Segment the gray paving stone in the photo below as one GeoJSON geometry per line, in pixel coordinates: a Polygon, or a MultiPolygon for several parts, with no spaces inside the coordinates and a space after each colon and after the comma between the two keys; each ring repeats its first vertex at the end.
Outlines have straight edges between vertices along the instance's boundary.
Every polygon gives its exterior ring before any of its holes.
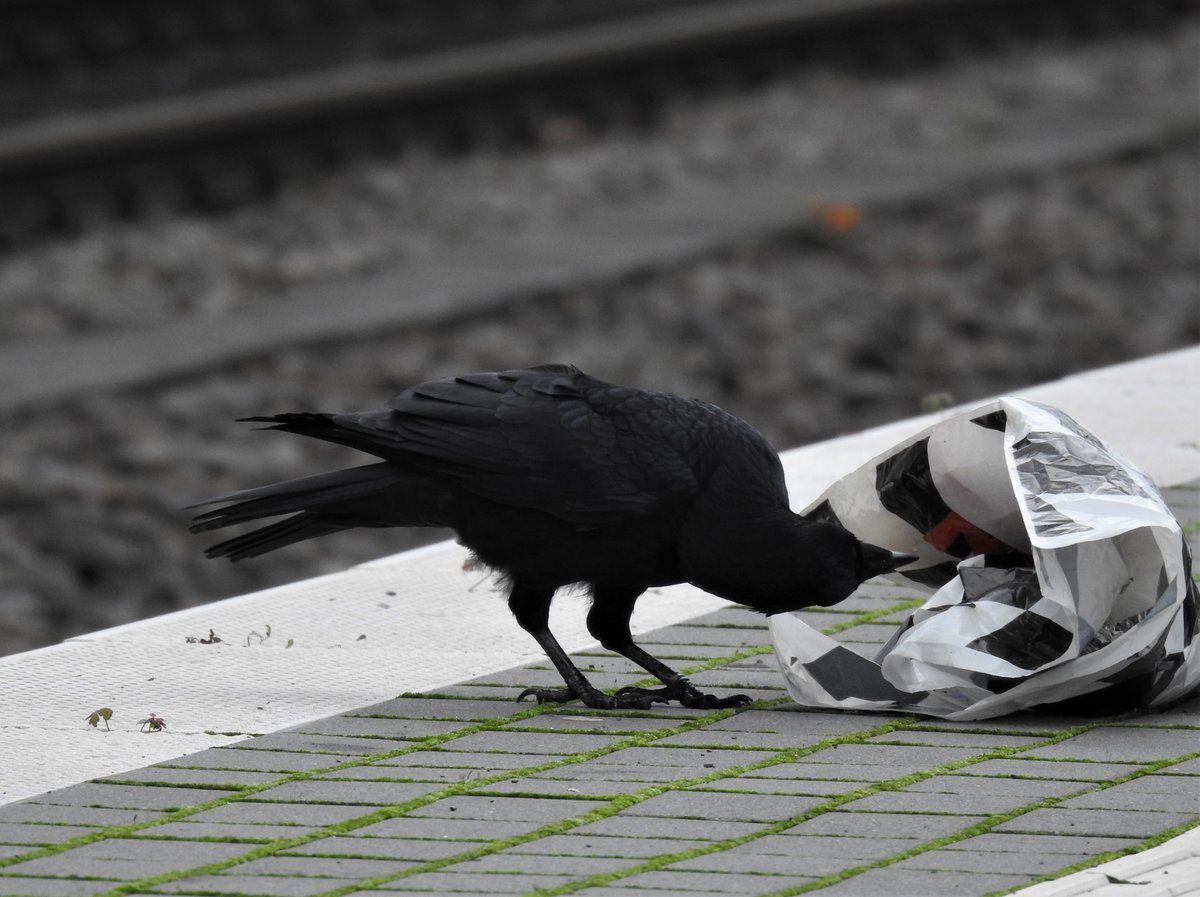
{"type": "Polygon", "coordinates": [[[482,845],[485,841],[456,841],[410,838],[388,838],[355,835],[337,836],[320,839],[280,852],[282,856],[339,855],[369,859],[397,859],[423,862],[451,857],[482,845]]]}
{"type": "Polygon", "coordinates": [[[846,835],[865,838],[879,837],[907,838],[917,841],[925,841],[959,832],[983,820],[985,816],[960,815],[954,816],[908,813],[849,812],[836,811],[827,813],[801,823],[788,830],[792,833],[804,835],[846,835]]]}
{"type": "Polygon", "coordinates": [[[77,825],[100,826],[126,825],[160,818],[166,814],[160,811],[138,810],[45,804],[27,801],[0,807],[0,822],[65,823],[77,825]]]}
{"type": "Polygon", "coordinates": [[[1194,794],[1200,797],[1200,777],[1193,777],[1189,778],[1176,775],[1149,774],[1112,787],[1116,789],[1127,789],[1147,794],[1194,794]]]}
{"type": "Polygon", "coordinates": [[[864,872],[822,889],[819,893],[824,897],[973,897],[1016,887],[1029,881],[1031,876],[949,871],[935,872],[917,871],[885,867],[864,872]]]}
{"type": "MultiPolygon", "coordinates": [[[[623,656],[611,653],[599,648],[593,651],[573,654],[579,669],[590,678],[592,673],[617,673],[625,677],[652,678],[646,671],[623,656]]],[[[546,660],[528,665],[522,669],[555,672],[555,667],[546,660]]]]}
{"type": "Polygon", "coordinates": [[[464,751],[501,752],[518,755],[535,752],[539,755],[566,755],[608,747],[621,740],[621,736],[571,733],[551,733],[553,734],[501,731],[485,731],[466,736],[454,742],[454,748],[464,751]]]}
{"type": "Polygon", "coordinates": [[[493,873],[466,873],[447,871],[419,873],[379,887],[381,891],[419,891],[440,894],[449,894],[467,891],[485,894],[518,894],[566,883],[573,876],[565,875],[528,875],[493,873]]]}
{"type": "Polygon", "coordinates": [[[1073,854],[1026,852],[1017,857],[1007,853],[941,849],[930,851],[904,860],[889,867],[896,870],[929,871],[952,871],[1001,874],[1022,874],[1030,878],[1041,875],[1053,873],[1069,865],[1087,858],[1092,855],[1082,850],[1073,854]]]}
{"type": "Polygon", "coordinates": [[[615,795],[632,793],[647,787],[647,783],[591,779],[554,779],[530,777],[523,777],[486,785],[481,790],[489,793],[512,794],[539,794],[552,797],[577,795],[605,798],[615,795]]]}
{"type": "Polygon", "coordinates": [[[674,725],[675,721],[670,719],[633,717],[622,715],[592,716],[575,716],[564,713],[546,713],[533,718],[514,722],[505,731],[515,731],[529,729],[552,730],[566,732],[625,735],[654,731],[674,725]]]}
{"type": "Polygon", "coordinates": [[[778,875],[793,875],[813,878],[840,872],[846,865],[845,859],[841,857],[807,855],[799,849],[787,854],[781,853],[767,854],[740,851],[736,849],[714,853],[678,862],[664,868],[668,871],[677,871],[751,874],[762,873],[778,875]]]}
{"type": "MultiPolygon", "coordinates": [[[[519,710],[521,706],[516,699],[525,686],[520,684],[479,684],[471,682],[457,684],[444,687],[439,690],[438,694],[449,698],[486,701],[493,701],[499,703],[508,703],[519,710]]],[[[527,700],[525,706],[530,706],[527,700]]],[[[561,680],[557,684],[561,685],[561,680]]]]}
{"type": "Polygon", "coordinates": [[[514,853],[506,851],[470,860],[455,866],[455,870],[466,873],[487,872],[523,873],[545,875],[567,875],[578,877],[596,874],[605,874],[628,868],[643,861],[638,857],[603,857],[591,856],[583,853],[559,854],[514,853]]]}
{"type": "Polygon", "coordinates": [[[56,791],[39,798],[40,802],[50,805],[96,808],[107,808],[137,810],[148,809],[157,810],[192,806],[218,798],[231,796],[234,792],[226,790],[156,786],[123,785],[98,782],[86,782],[56,791]]]}
{"type": "Polygon", "coordinates": [[[1143,838],[1160,833],[1194,819],[1193,814],[1148,811],[1136,812],[1127,811],[1118,813],[1104,810],[1074,809],[1055,807],[1035,810],[996,826],[996,831],[1037,832],[1143,838]]]}
{"type": "Polygon", "coordinates": [[[527,821],[513,820],[422,817],[409,816],[383,820],[356,830],[357,835],[397,838],[442,839],[472,841],[505,838],[526,833],[537,828],[539,824],[527,821]]]}
{"type": "Polygon", "coordinates": [[[425,696],[405,696],[391,699],[363,707],[346,716],[377,714],[393,716],[409,719],[449,720],[467,722],[483,721],[512,715],[519,707],[510,701],[499,701],[463,700],[425,696]]]}
{"type": "Polygon", "coordinates": [[[493,771],[522,768],[562,760],[562,755],[535,752],[525,753],[490,753],[475,751],[440,750],[436,751],[420,751],[371,763],[369,768],[382,768],[431,767],[467,769],[472,770],[481,776],[493,771]]]}
{"type": "Polygon", "coordinates": [[[420,865],[420,861],[394,858],[374,859],[340,857],[279,855],[255,859],[227,870],[224,874],[258,876],[281,876],[305,878],[335,877],[355,880],[359,879],[388,876],[405,869],[420,865]]]}
{"type": "Polygon", "coordinates": [[[739,767],[775,757],[774,751],[748,750],[697,749],[647,746],[630,748],[595,758],[591,762],[602,764],[606,763],[674,767],[683,767],[690,771],[688,775],[701,775],[706,770],[739,767]]]}
{"type": "Polygon", "coordinates": [[[1200,776],[1200,758],[1192,758],[1163,769],[1160,774],[1183,775],[1200,776]]]}
{"type": "Polygon", "coordinates": [[[345,715],[309,722],[284,731],[320,735],[347,736],[369,735],[380,737],[403,739],[421,738],[448,733],[463,729],[465,722],[423,719],[383,718],[345,715]]]}
{"type": "MultiPolygon", "coordinates": [[[[703,692],[722,698],[738,695],[744,695],[752,701],[763,701],[776,702],[784,699],[788,696],[781,682],[761,683],[742,675],[735,670],[718,669],[702,673],[695,674],[689,678],[693,685],[703,692]]],[[[703,716],[705,711],[692,709],[690,713],[695,716],[703,716]]]]}
{"type": "Polygon", "coordinates": [[[987,761],[957,770],[955,774],[966,776],[983,776],[998,778],[1009,776],[1022,777],[1032,777],[1070,781],[1101,782],[1125,776],[1137,769],[1137,765],[1130,764],[1057,761],[1023,757],[987,761]]]}
{"type": "Polygon", "coordinates": [[[577,830],[540,839],[510,848],[505,852],[509,854],[534,854],[628,858],[645,858],[667,852],[685,851],[710,842],[706,840],[675,838],[664,841],[638,837],[628,837],[616,835],[600,835],[591,830],[586,833],[577,830]]]}
{"type": "MultiPolygon", "coordinates": [[[[562,678],[555,669],[516,668],[472,679],[462,684],[477,687],[498,687],[513,690],[513,698],[514,702],[520,691],[527,687],[560,687],[564,684],[562,678]]],[[[586,678],[599,689],[606,690],[630,684],[634,681],[645,677],[645,673],[613,673],[602,671],[584,671],[586,678]]]]}
{"type": "Polygon", "coordinates": [[[657,743],[665,747],[713,747],[731,750],[747,748],[775,751],[800,746],[822,740],[820,736],[807,738],[803,736],[783,733],[743,732],[722,731],[705,728],[666,737],[657,743]]]}
{"type": "Polygon", "coordinates": [[[765,732],[720,730],[710,727],[667,737],[658,742],[665,747],[678,746],[712,745],[730,748],[755,748],[783,750],[809,746],[828,739],[850,735],[862,731],[861,723],[849,718],[842,722],[834,724],[824,718],[806,730],[798,726],[788,731],[765,732]]]}
{"type": "Polygon", "coordinates": [[[319,774],[315,780],[328,782],[349,781],[395,781],[432,784],[442,787],[480,778],[480,771],[473,769],[420,767],[412,766],[406,767],[371,765],[349,767],[319,774]]]}
{"type": "Polygon", "coordinates": [[[1011,735],[999,733],[983,734],[965,731],[926,731],[906,729],[874,737],[870,743],[879,742],[897,742],[907,744],[965,747],[981,754],[998,747],[1010,748],[1036,744],[1044,740],[1043,736],[1011,735]]]}
{"type": "Polygon", "coordinates": [[[114,838],[93,842],[62,853],[18,863],[4,869],[8,873],[32,876],[92,876],[126,880],[157,875],[170,871],[195,867],[237,856],[249,849],[244,845],[197,841],[152,841],[114,838]]]}
{"type": "Polygon", "coordinates": [[[631,838],[660,839],[690,839],[710,841],[738,837],[760,831],[763,826],[758,823],[724,820],[685,819],[650,816],[633,816],[623,813],[578,827],[575,831],[582,835],[616,835],[631,838]]]}
{"type": "Polygon", "coordinates": [[[657,895],[657,889],[665,887],[695,893],[715,893],[731,895],[756,895],[793,887],[812,881],[813,877],[796,875],[753,874],[671,871],[653,871],[634,876],[624,880],[629,886],[647,889],[648,895],[657,895]]]}
{"type": "Polygon", "coordinates": [[[0,844],[0,859],[10,859],[30,852],[30,847],[22,845],[12,845],[0,844]]]}
{"type": "Polygon", "coordinates": [[[718,780],[703,786],[704,790],[723,791],[748,791],[763,794],[783,794],[821,796],[830,796],[840,794],[862,788],[867,782],[846,782],[815,780],[795,780],[784,778],[769,778],[746,775],[718,780]]]}
{"type": "Polygon", "coordinates": [[[468,795],[455,795],[416,810],[409,814],[415,818],[444,818],[517,821],[541,823],[570,818],[604,806],[604,801],[580,799],[506,797],[483,797],[468,795]]]}
{"type": "MultiPolygon", "coordinates": [[[[581,763],[553,769],[536,774],[533,778],[586,781],[625,781],[641,783],[662,783],[675,781],[691,777],[694,772],[687,767],[679,766],[639,766],[602,762],[606,756],[581,763]]],[[[627,752],[621,751],[621,757],[627,752]]],[[[713,770],[701,770],[708,773],[713,770]]]]}
{"type": "Polygon", "coordinates": [[[252,841],[268,841],[299,836],[319,827],[311,825],[259,824],[236,822],[213,823],[193,821],[194,816],[183,820],[149,828],[142,830],[146,837],[177,838],[191,839],[198,838],[215,838],[238,839],[252,841]]]}
{"type": "Polygon", "coordinates": [[[794,761],[800,766],[820,766],[824,764],[833,764],[859,766],[885,766],[891,769],[893,777],[902,776],[910,772],[923,770],[980,755],[981,751],[973,748],[893,745],[873,743],[835,745],[794,761]]]}
{"type": "Polygon", "coordinates": [[[760,767],[747,771],[745,775],[760,778],[786,779],[797,781],[813,780],[818,781],[843,781],[861,784],[889,779],[904,773],[878,764],[867,766],[831,763],[803,763],[791,762],[760,767]]]}
{"type": "Polygon", "coordinates": [[[236,786],[257,785],[281,779],[280,773],[237,770],[207,769],[202,767],[180,768],[153,766],[107,777],[98,781],[130,781],[139,783],[224,786],[236,786]]]}
{"type": "Polygon", "coordinates": [[[685,790],[669,792],[648,799],[622,811],[621,816],[654,816],[769,823],[798,816],[822,802],[823,798],[788,795],[735,794],[704,791],[685,790]]]}
{"type": "Polygon", "coordinates": [[[793,704],[775,706],[761,710],[748,710],[715,722],[706,727],[706,731],[755,732],[785,734],[793,737],[819,735],[823,738],[865,732],[886,721],[888,717],[879,717],[805,709],[793,704]]]}
{"type": "Polygon", "coordinates": [[[861,837],[797,834],[799,828],[793,828],[779,835],[770,835],[747,842],[734,849],[739,853],[830,858],[839,862],[843,868],[875,861],[911,849],[914,845],[914,839],[882,836],[861,837]]]}
{"type": "Polygon", "coordinates": [[[2,822],[0,826],[0,843],[31,846],[55,844],[92,831],[94,827],[79,825],[50,825],[15,822],[2,822]]]}
{"type": "Polygon", "coordinates": [[[398,804],[439,790],[444,786],[435,783],[358,782],[354,781],[332,781],[321,778],[287,782],[258,793],[246,800],[274,802],[314,801],[328,803],[373,805],[388,804],[398,804]]]}
{"type": "Polygon", "coordinates": [[[90,897],[101,891],[113,888],[122,883],[117,880],[103,880],[99,879],[85,880],[30,878],[0,874],[0,893],[22,897],[90,897]]]}
{"type": "Polygon", "coordinates": [[[378,806],[243,801],[237,801],[197,813],[187,818],[192,822],[213,823],[267,823],[322,827],[367,815],[383,808],[378,806]]]}
{"type": "Polygon", "coordinates": [[[930,778],[908,785],[905,790],[911,792],[935,793],[959,795],[968,801],[979,795],[1019,795],[1031,800],[1062,796],[1095,787],[1092,783],[1039,779],[995,778],[953,774],[930,778]]]}
{"type": "Polygon", "coordinates": [[[308,897],[341,887],[354,884],[353,880],[330,878],[306,878],[271,876],[256,876],[224,874],[191,877],[155,885],[150,893],[221,894],[254,895],[258,897],[308,897]]]}
{"type": "Polygon", "coordinates": [[[1031,751],[1030,757],[1078,759],[1107,762],[1118,761],[1131,761],[1141,763],[1182,756],[1197,751],[1198,737],[1196,731],[1105,726],[1085,732],[1060,743],[1031,751]]]}
{"type": "Polygon", "coordinates": [[[866,810],[890,812],[957,813],[967,810],[975,814],[1003,813],[1034,802],[1030,797],[1019,793],[1007,794],[976,794],[966,798],[960,795],[944,793],[923,793],[905,789],[875,794],[853,802],[850,807],[855,810],[866,810]]]}
{"type": "Polygon", "coordinates": [[[580,890],[574,893],[588,897],[694,897],[698,894],[714,894],[719,892],[713,891],[706,891],[686,890],[660,887],[650,890],[639,887],[609,885],[601,887],[588,888],[580,890]]]}
{"type": "Polygon", "coordinates": [[[338,760],[330,754],[345,754],[354,757],[413,748],[413,743],[409,741],[373,738],[307,734],[302,732],[286,731],[259,736],[248,741],[239,743],[238,750],[249,751],[259,750],[274,751],[308,752],[321,754],[326,763],[317,765],[333,765],[338,760]]]}
{"type": "Polygon", "coordinates": [[[211,769],[256,770],[281,773],[300,772],[335,766],[340,763],[358,759],[358,754],[334,754],[268,750],[260,748],[248,749],[237,747],[219,747],[181,757],[171,761],[171,767],[199,767],[211,769]]]}
{"type": "Polygon", "coordinates": [[[1140,839],[1136,837],[1129,838],[1055,835],[1051,834],[1020,834],[991,831],[948,846],[946,850],[963,850],[976,852],[1037,853],[1074,855],[1082,851],[1090,856],[1126,848],[1135,845],[1140,839]]]}
{"type": "Polygon", "coordinates": [[[1121,811],[1132,811],[1149,810],[1185,813],[1200,817],[1200,788],[1178,788],[1173,791],[1164,791],[1158,788],[1151,789],[1143,787],[1144,779],[1138,779],[1067,800],[1058,805],[1065,808],[1106,809],[1121,811]]]}

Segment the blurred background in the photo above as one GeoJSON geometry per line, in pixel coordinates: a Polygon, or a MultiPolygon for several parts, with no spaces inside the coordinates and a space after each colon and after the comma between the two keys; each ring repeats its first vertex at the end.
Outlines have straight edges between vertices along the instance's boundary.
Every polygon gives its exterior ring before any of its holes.
{"type": "Polygon", "coordinates": [[[446,534],[372,530],[342,534],[235,565],[202,558],[213,539],[187,535],[188,504],[217,493],[366,460],[344,450],[235,423],[234,418],[288,410],[353,410],[377,406],[401,388],[428,377],[554,361],[573,363],[606,380],[704,397],[750,420],[782,449],[1200,340],[1200,9],[1185,0],[1054,2],[562,0],[130,0],[117,8],[68,0],[0,0],[0,654],[25,650],[98,628],[336,570],[446,534]]]}

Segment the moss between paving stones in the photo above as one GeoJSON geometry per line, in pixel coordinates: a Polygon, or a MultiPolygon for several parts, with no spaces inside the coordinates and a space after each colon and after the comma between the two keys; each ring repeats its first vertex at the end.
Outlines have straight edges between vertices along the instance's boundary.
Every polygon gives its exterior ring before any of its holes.
{"type": "MultiPolygon", "coordinates": [[[[605,796],[602,806],[507,837],[464,845],[461,851],[419,862],[386,875],[342,883],[320,893],[319,897],[340,897],[358,890],[388,885],[416,875],[450,869],[461,863],[531,844],[609,818],[654,796],[708,786],[793,761],[839,745],[895,743],[913,745],[902,733],[940,733],[1022,739],[1022,743],[993,747],[941,764],[880,781],[851,783],[859,787],[823,799],[795,816],[731,837],[652,855],[618,870],[601,872],[526,893],[549,897],[613,883],[663,869],[685,860],[715,854],[777,834],[833,811],[847,812],[853,802],[872,795],[895,791],[941,775],[971,775],[970,768],[986,762],[1020,760],[1023,753],[1067,742],[1081,733],[1116,724],[1134,728],[1194,730],[1195,726],[1103,719],[1062,729],[971,727],[944,725],[902,716],[856,732],[837,734],[798,748],[765,748],[721,743],[710,748],[757,758],[672,781],[650,783],[630,793],[605,796]]],[[[449,784],[412,799],[333,824],[307,829],[293,836],[261,839],[209,836],[184,839],[244,844],[252,849],[220,861],[129,881],[102,892],[109,897],[137,893],[186,878],[217,873],[333,837],[348,835],[382,821],[401,817],[444,798],[461,795],[546,798],[541,792],[492,792],[487,786],[571,767],[628,749],[651,747],[669,737],[704,729],[743,711],[729,709],[687,716],[649,711],[622,715],[660,726],[644,731],[622,731],[614,728],[574,729],[569,733],[617,736],[611,743],[449,784]]],[[[141,823],[107,826],[15,856],[0,858],[0,870],[31,859],[58,855],[84,845],[115,838],[153,839],[155,827],[182,821],[204,811],[251,798],[262,801],[268,789],[419,752],[449,750],[449,743],[479,733],[504,731],[561,736],[564,730],[538,725],[537,717],[556,712],[554,706],[532,706],[441,733],[418,738],[391,750],[351,757],[327,766],[287,773],[264,783],[224,785],[228,793],[141,823]]],[[[875,861],[849,866],[835,873],[769,892],[772,897],[787,897],[820,889],[871,870],[887,867],[927,852],[962,843],[1025,814],[1154,773],[1169,773],[1171,767],[1200,756],[1200,751],[1131,766],[1128,772],[1100,780],[1079,780],[1083,787],[990,815],[953,833],[919,842],[875,861]]],[[[1200,819],[1034,879],[1045,880],[1150,847],[1198,824],[1200,819]]],[[[906,600],[841,619],[823,631],[832,634],[895,614],[918,603],[906,600]]],[[[684,671],[691,675],[771,652],[770,646],[751,646],[693,665],[684,671]]],[[[105,782],[125,786],[186,788],[190,786],[165,782],[142,782],[135,777],[105,782]]],[[[571,714],[612,721],[613,715],[571,707],[571,714]]],[[[786,701],[786,697],[757,701],[751,709],[763,709],[786,701]]],[[[1044,763],[1082,763],[1075,758],[1037,758],[1044,763]]],[[[367,713],[360,718],[405,718],[367,713]]],[[[458,722],[451,712],[438,720],[458,722]]],[[[598,801],[595,795],[580,795],[580,800],[598,801]]],[[[1099,768],[1115,764],[1092,761],[1099,768]]],[[[19,876],[17,869],[0,876],[19,876]]]]}

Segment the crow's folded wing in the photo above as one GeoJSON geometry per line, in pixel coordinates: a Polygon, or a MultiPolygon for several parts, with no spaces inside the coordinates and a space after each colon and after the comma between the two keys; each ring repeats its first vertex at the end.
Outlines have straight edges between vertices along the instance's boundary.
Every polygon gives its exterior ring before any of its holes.
{"type": "Polygon", "coordinates": [[[601,526],[631,515],[649,514],[697,494],[704,453],[700,448],[711,406],[672,396],[611,386],[565,366],[547,366],[430,381],[403,391],[389,402],[387,411],[333,416],[333,423],[362,437],[350,444],[405,465],[451,479],[466,492],[507,505],[538,509],[583,527],[601,526]]]}

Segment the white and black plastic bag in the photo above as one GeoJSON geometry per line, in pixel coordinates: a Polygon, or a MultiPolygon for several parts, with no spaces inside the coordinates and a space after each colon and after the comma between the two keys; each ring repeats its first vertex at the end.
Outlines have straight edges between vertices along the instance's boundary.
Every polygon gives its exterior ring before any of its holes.
{"type": "Polygon", "coordinates": [[[770,618],[776,652],[792,698],[806,707],[907,711],[950,719],[980,719],[1047,704],[1083,709],[1098,706],[1108,711],[1167,705],[1200,687],[1200,638],[1197,621],[1198,594],[1182,529],[1148,477],[1060,410],[1009,397],[933,425],[835,484],[807,512],[809,517],[835,519],[865,541],[920,556],[901,573],[935,593],[909,617],[873,659],[862,657],[790,615],[770,618]]]}

